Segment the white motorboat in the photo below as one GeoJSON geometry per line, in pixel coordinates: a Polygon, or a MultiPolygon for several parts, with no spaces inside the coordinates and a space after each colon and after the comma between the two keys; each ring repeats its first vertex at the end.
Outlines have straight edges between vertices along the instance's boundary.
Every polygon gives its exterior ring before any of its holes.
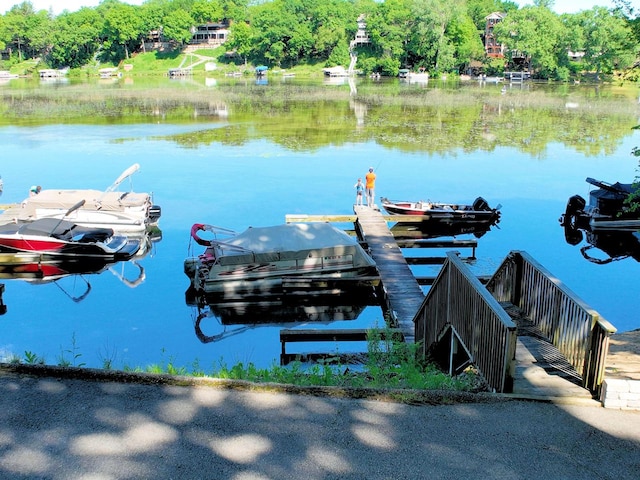
{"type": "Polygon", "coordinates": [[[341,230],[327,223],[295,223],[269,227],[251,227],[239,234],[205,224],[194,224],[190,233],[197,243],[206,247],[205,252],[199,256],[185,259],[184,270],[191,281],[191,286],[195,291],[227,298],[234,298],[253,295],[268,295],[281,289],[284,281],[288,279],[332,279],[336,281],[347,279],[357,280],[363,277],[378,277],[375,262],[360,245],[357,240],[341,230]],[[210,231],[219,236],[223,233],[224,239],[205,239],[200,236],[201,231],[210,231]]]}
{"type": "Polygon", "coordinates": [[[153,204],[151,195],[147,193],[123,192],[116,190],[119,185],[139,169],[139,164],[134,164],[122,173],[111,186],[104,191],[86,189],[82,190],[68,190],[48,189],[42,190],[26,199],[18,206],[4,212],[4,218],[10,222],[19,223],[29,222],[44,218],[64,219],[78,225],[93,228],[111,228],[118,233],[135,234],[142,234],[148,226],[156,225],[161,215],[160,207],[153,204]],[[84,206],[68,214],[70,207],[76,204],[84,199],[84,206]]]}

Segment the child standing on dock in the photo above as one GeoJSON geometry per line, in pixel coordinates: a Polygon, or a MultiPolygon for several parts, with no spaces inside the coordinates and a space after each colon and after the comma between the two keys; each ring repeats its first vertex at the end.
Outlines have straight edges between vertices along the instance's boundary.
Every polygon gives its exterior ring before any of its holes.
{"type": "Polygon", "coordinates": [[[356,200],[355,205],[363,206],[363,198],[364,188],[365,188],[361,178],[358,178],[357,183],[353,186],[356,190],[356,200]]]}

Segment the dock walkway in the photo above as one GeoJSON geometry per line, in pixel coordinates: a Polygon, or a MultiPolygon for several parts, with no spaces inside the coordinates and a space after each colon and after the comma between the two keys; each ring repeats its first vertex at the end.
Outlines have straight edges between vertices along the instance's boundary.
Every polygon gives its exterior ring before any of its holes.
{"type": "Polygon", "coordinates": [[[376,263],[388,302],[399,328],[403,333],[405,341],[413,343],[415,339],[415,328],[413,319],[424,299],[424,294],[418,282],[410,269],[404,256],[388,226],[386,220],[378,210],[363,206],[354,206],[354,210],[357,215],[355,227],[359,237],[367,243],[371,255],[376,263]]]}
{"type": "Polygon", "coordinates": [[[517,336],[516,359],[512,394],[520,398],[544,398],[555,399],[566,398],[581,399],[585,402],[594,401],[590,392],[581,385],[582,379],[579,373],[575,369],[559,351],[521,310],[509,302],[501,302],[501,305],[517,326],[517,336]]]}

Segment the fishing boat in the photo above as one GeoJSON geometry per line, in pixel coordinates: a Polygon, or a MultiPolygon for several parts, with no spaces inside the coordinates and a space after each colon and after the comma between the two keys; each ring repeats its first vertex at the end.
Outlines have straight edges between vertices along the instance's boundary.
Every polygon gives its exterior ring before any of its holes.
{"type": "Polygon", "coordinates": [[[153,204],[151,195],[147,193],[125,192],[117,191],[118,186],[125,180],[139,170],[139,164],[134,164],[123,172],[112,185],[104,191],[86,189],[82,190],[71,190],[45,189],[27,198],[18,206],[8,210],[2,215],[8,222],[21,223],[47,218],[68,220],[78,225],[93,228],[110,228],[119,233],[131,234],[136,233],[141,234],[150,226],[156,225],[159,220],[161,213],[160,207],[153,204]],[[84,199],[83,206],[69,214],[67,213],[70,208],[84,199]]]}
{"type": "Polygon", "coordinates": [[[494,224],[499,223],[501,206],[492,209],[484,198],[479,197],[470,205],[430,202],[432,201],[394,201],[390,200],[385,197],[381,197],[381,203],[384,210],[391,215],[405,215],[422,216],[422,222],[429,222],[434,224],[443,223],[460,222],[471,223],[476,222],[494,224]]]}
{"type": "Polygon", "coordinates": [[[285,280],[305,278],[309,280],[328,279],[342,280],[351,279],[355,281],[364,277],[378,277],[374,261],[353,237],[328,223],[297,223],[266,227],[251,227],[240,234],[217,227],[196,223],[191,230],[191,236],[196,243],[206,247],[203,254],[184,260],[184,271],[191,281],[191,287],[197,292],[203,292],[227,299],[270,294],[281,290],[285,280]],[[213,234],[213,239],[204,239],[200,234],[207,231],[213,234]]]}
{"type": "MultiPolygon", "coordinates": [[[[45,218],[26,223],[0,225],[0,254],[34,254],[40,256],[41,261],[92,261],[111,261],[126,260],[132,257],[140,249],[140,241],[121,235],[115,235],[113,229],[84,227],[62,219],[45,218]]],[[[78,205],[71,208],[79,208],[78,205]]]]}
{"type": "Polygon", "coordinates": [[[592,189],[589,193],[589,203],[579,195],[571,196],[567,202],[565,212],[559,219],[561,225],[575,229],[586,228],[593,230],[604,229],[608,230],[613,229],[640,230],[640,210],[634,211],[625,202],[636,187],[632,184],[624,184],[617,182],[612,184],[587,177],[586,182],[598,188],[592,189]]]}

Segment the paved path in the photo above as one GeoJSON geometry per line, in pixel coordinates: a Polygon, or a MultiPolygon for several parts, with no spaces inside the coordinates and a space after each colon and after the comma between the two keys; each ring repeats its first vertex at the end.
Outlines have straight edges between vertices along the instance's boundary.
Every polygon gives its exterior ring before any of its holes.
{"type": "Polygon", "coordinates": [[[0,369],[0,479],[231,479],[235,480],[424,479],[637,479],[640,471],[640,412],[611,410],[597,407],[514,401],[430,406],[414,406],[389,402],[235,390],[202,386],[178,386],[81,380],[19,374],[0,369]]]}

